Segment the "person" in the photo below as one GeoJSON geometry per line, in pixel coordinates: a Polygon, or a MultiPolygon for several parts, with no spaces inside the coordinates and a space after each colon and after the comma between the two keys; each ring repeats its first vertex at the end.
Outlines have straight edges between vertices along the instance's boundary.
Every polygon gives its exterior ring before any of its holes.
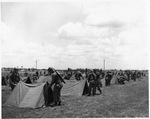
{"type": "Polygon", "coordinates": [[[70,68],[68,68],[67,77],[67,78],[69,81],[72,75],[72,72],[70,68]]]}
{"type": "Polygon", "coordinates": [[[49,67],[48,70],[49,75],[53,76],[52,77],[52,83],[51,81],[50,86],[51,88],[54,84],[53,94],[54,106],[60,106],[61,104],[61,98],[60,100],[61,94],[61,90],[63,86],[62,82],[65,83],[64,79],[57,73],[58,72],[53,69],[54,68],[49,67]]]}
{"type": "Polygon", "coordinates": [[[135,82],[136,80],[136,72],[135,70],[132,74],[132,78],[135,82]]]}
{"type": "Polygon", "coordinates": [[[37,78],[39,78],[39,72],[37,70],[36,73],[37,78]]]}
{"type": "Polygon", "coordinates": [[[120,71],[117,76],[118,84],[125,84],[125,82],[123,81],[125,81],[123,72],[120,71]]]}
{"type": "Polygon", "coordinates": [[[21,79],[18,72],[18,69],[14,68],[14,69],[10,76],[10,86],[12,90],[14,89],[17,84],[21,79]]]}
{"type": "Polygon", "coordinates": [[[108,71],[105,77],[105,86],[110,86],[111,78],[112,80],[112,75],[110,71],[108,71]]]}
{"type": "Polygon", "coordinates": [[[125,72],[127,76],[127,80],[129,83],[130,79],[130,71],[128,70],[125,72]]]}
{"type": "Polygon", "coordinates": [[[83,75],[82,74],[78,69],[75,76],[76,80],[80,81],[78,80],[84,79],[83,75]]]}
{"type": "Polygon", "coordinates": [[[96,94],[96,88],[97,88],[101,95],[102,92],[100,87],[101,85],[100,74],[95,70],[94,69],[94,73],[96,77],[95,79],[94,86],[94,94],[96,94]]]}
{"type": "Polygon", "coordinates": [[[88,77],[89,89],[88,93],[89,91],[88,96],[92,95],[91,94],[91,90],[92,92],[92,94],[95,95],[95,83],[96,77],[94,73],[93,74],[93,70],[91,70],[88,77]]]}
{"type": "Polygon", "coordinates": [[[100,87],[104,86],[102,84],[102,80],[105,76],[105,74],[103,70],[102,69],[99,71],[100,77],[99,75],[100,81],[100,87]]]}

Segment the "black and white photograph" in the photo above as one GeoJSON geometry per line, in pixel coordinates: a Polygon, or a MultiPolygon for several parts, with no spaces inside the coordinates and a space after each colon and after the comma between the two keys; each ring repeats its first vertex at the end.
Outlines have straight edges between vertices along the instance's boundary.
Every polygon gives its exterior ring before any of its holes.
{"type": "Polygon", "coordinates": [[[16,1],[10,0],[0,2],[0,16],[1,58],[1,118],[149,118],[149,34],[148,30],[149,26],[149,12],[150,0],[61,0],[31,1],[16,1]]]}

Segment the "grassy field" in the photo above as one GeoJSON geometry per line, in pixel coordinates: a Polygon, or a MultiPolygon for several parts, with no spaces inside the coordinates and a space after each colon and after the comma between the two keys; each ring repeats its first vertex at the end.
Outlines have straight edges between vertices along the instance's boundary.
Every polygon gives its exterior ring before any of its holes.
{"type": "MultiPolygon", "coordinates": [[[[88,96],[83,96],[78,98],[74,97],[62,97],[63,102],[62,106],[56,107],[50,107],[35,109],[23,109],[15,107],[2,107],[2,117],[5,118],[93,118],[98,118],[102,117],[105,118],[112,117],[110,118],[121,117],[149,117],[148,104],[149,103],[148,98],[148,77],[144,77],[144,78],[139,79],[135,82],[132,81],[128,82],[127,81],[125,85],[112,85],[109,87],[103,87],[102,90],[103,91],[101,95],[96,94],[98,95],[87,97],[88,96]]],[[[2,102],[3,104],[10,94],[10,90],[4,90],[6,91],[2,91],[2,102]]]]}

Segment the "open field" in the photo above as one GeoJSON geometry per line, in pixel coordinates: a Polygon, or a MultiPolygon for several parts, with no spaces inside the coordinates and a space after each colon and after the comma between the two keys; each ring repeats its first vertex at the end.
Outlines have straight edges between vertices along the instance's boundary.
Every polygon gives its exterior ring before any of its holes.
{"type": "MultiPolygon", "coordinates": [[[[94,117],[96,118],[101,117],[105,118],[110,117],[149,117],[148,110],[148,81],[148,77],[144,77],[140,79],[139,79],[135,82],[132,81],[128,82],[127,81],[125,85],[112,85],[109,87],[103,87],[102,90],[103,91],[101,95],[91,96],[90,97],[84,96],[78,98],[74,97],[62,97],[62,102],[63,102],[62,106],[56,107],[50,107],[35,109],[23,109],[15,107],[2,107],[2,117],[5,118],[53,118],[51,117],[58,118],[71,118],[69,117],[76,118],[76,117],[83,118],[90,118],[94,117]]],[[[10,94],[10,90],[3,90],[2,93],[2,104],[3,104],[10,94]]],[[[97,94],[99,94],[98,91],[97,94]]]]}

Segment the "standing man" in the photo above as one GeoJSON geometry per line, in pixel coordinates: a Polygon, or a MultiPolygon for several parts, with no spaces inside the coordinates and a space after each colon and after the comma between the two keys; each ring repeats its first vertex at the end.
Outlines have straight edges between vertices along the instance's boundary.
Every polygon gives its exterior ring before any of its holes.
{"type": "Polygon", "coordinates": [[[72,72],[70,68],[68,68],[67,77],[69,81],[72,75],[72,72]]]}
{"type": "Polygon", "coordinates": [[[93,70],[91,70],[89,76],[88,75],[89,88],[89,92],[88,96],[92,95],[91,94],[91,90],[94,96],[95,94],[95,84],[96,76],[93,72],[93,70]]]}
{"type": "Polygon", "coordinates": [[[36,76],[38,80],[39,77],[39,73],[40,72],[36,71],[36,76]]]}
{"type": "Polygon", "coordinates": [[[50,86],[51,88],[53,84],[54,85],[53,94],[53,99],[55,104],[53,105],[56,106],[60,106],[61,104],[61,98],[60,100],[61,95],[61,91],[62,87],[63,87],[62,82],[65,83],[65,82],[61,76],[56,72],[58,71],[56,71],[52,68],[48,68],[48,72],[50,76],[51,74],[52,78],[52,83],[51,81],[50,86]]]}
{"type": "Polygon", "coordinates": [[[96,94],[96,89],[97,88],[101,95],[102,92],[100,88],[101,84],[100,75],[100,73],[95,70],[94,69],[94,73],[96,77],[95,80],[94,92],[95,92],[94,94],[96,94]]]}
{"type": "Polygon", "coordinates": [[[13,90],[19,81],[21,80],[18,72],[18,69],[14,68],[14,69],[11,75],[10,76],[10,86],[12,90],[13,90]]]}
{"type": "Polygon", "coordinates": [[[108,71],[106,76],[105,79],[105,86],[110,86],[111,78],[112,80],[112,75],[110,71],[108,71]]]}
{"type": "Polygon", "coordinates": [[[132,74],[132,78],[135,82],[136,80],[136,72],[135,70],[132,74]]]}

